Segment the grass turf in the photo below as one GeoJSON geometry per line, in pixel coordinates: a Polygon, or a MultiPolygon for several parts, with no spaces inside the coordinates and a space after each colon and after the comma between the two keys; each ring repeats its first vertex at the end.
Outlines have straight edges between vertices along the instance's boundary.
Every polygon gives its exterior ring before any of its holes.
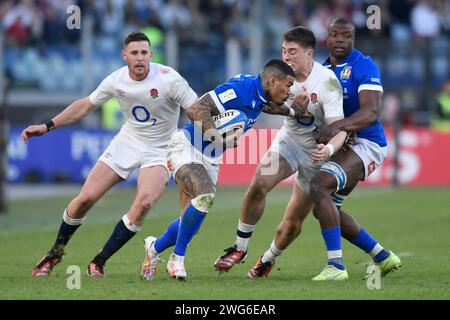
{"type": "MultiPolygon", "coordinates": [[[[220,300],[235,299],[243,300],[270,299],[450,299],[450,265],[447,260],[450,247],[448,199],[450,195],[449,188],[417,188],[385,189],[361,188],[345,201],[344,207],[383,245],[401,255],[403,268],[381,280],[381,290],[369,290],[363,278],[370,257],[344,240],[343,244],[344,256],[350,279],[344,282],[314,283],[309,279],[320,272],[326,261],[326,254],[318,223],[311,215],[304,223],[302,234],[281,256],[267,280],[251,280],[244,277],[247,271],[270,244],[290,195],[290,189],[280,188],[273,190],[268,197],[265,214],[257,226],[249,246],[249,256],[246,263],[234,267],[230,272],[220,275],[213,268],[214,261],[223,249],[233,244],[242,196],[246,189],[239,188],[231,189],[219,188],[215,204],[187,251],[186,264],[188,279],[184,283],[169,279],[165,271],[165,263],[160,264],[156,278],[151,283],[139,279],[138,272],[143,256],[143,240],[148,234],[159,235],[179,213],[178,194],[176,188],[170,188],[151,211],[141,232],[106,263],[106,279],[92,279],[87,276],[85,270],[88,263],[98,252],[133,199],[134,191],[129,189],[112,190],[91,210],[85,223],[75,234],[66,249],[67,254],[61,264],[56,267],[50,278],[31,278],[31,269],[53,243],[63,210],[71,198],[65,197],[10,201],[8,213],[0,216],[0,299],[140,299],[153,300],[216,299],[220,300]],[[81,268],[81,289],[68,290],[66,284],[69,275],[66,271],[71,264],[81,268]]],[[[166,260],[171,252],[170,248],[160,256],[166,260]]]]}

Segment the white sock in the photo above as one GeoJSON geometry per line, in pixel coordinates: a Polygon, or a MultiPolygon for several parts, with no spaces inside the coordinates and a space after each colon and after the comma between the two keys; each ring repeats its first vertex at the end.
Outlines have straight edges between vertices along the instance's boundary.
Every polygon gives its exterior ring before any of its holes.
{"type": "Polygon", "coordinates": [[[155,248],[155,242],[157,241],[154,241],[151,245],[149,250],[150,250],[151,255],[154,256],[159,255],[159,251],[158,253],[155,248]]]}
{"type": "Polygon", "coordinates": [[[136,233],[140,231],[142,227],[137,226],[133,224],[132,224],[127,215],[126,213],[122,218],[122,220],[127,229],[128,229],[133,232],[136,233]]]}
{"type": "Polygon", "coordinates": [[[185,258],[184,256],[180,256],[174,253],[173,254],[173,259],[184,263],[184,258],[185,258]]]}
{"type": "Polygon", "coordinates": [[[374,257],[384,249],[378,242],[372,249],[369,253],[372,257],[374,257]]]}
{"type": "Polygon", "coordinates": [[[330,251],[327,251],[328,260],[335,259],[342,259],[342,250],[334,250],[330,251]]]}
{"type": "Polygon", "coordinates": [[[268,250],[263,254],[262,261],[263,263],[268,262],[274,262],[278,256],[280,256],[283,252],[285,250],[281,250],[277,248],[275,244],[275,240],[273,240],[268,250]]]}
{"type": "Polygon", "coordinates": [[[237,245],[237,250],[240,251],[247,251],[248,244],[250,240],[250,238],[256,226],[257,225],[244,224],[239,218],[236,240],[235,244],[237,245]]]}
{"type": "Polygon", "coordinates": [[[67,214],[67,209],[65,209],[63,215],[63,221],[69,225],[73,226],[80,225],[85,221],[86,217],[86,216],[82,218],[78,219],[76,219],[69,217],[68,212],[67,214]]]}

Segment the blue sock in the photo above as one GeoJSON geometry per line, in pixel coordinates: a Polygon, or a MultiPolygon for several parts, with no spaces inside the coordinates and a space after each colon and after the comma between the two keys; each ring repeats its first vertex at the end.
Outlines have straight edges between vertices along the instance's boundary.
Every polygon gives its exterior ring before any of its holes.
{"type": "Polygon", "coordinates": [[[125,225],[122,218],[117,224],[113,232],[101,251],[92,261],[100,265],[104,265],[107,260],[137,233],[128,229],[125,225]]]}
{"type": "Polygon", "coordinates": [[[174,253],[179,256],[184,256],[188,245],[191,240],[200,227],[206,215],[206,213],[200,211],[195,208],[191,204],[186,210],[181,220],[176,243],[174,253]]]}
{"type": "Polygon", "coordinates": [[[387,258],[389,255],[389,251],[386,250],[380,246],[377,241],[372,238],[366,231],[363,227],[361,230],[358,236],[352,240],[350,242],[364,251],[373,255],[371,252],[375,247],[378,244],[379,248],[380,248],[378,252],[373,256],[374,261],[376,262],[380,262],[387,258]]]}
{"type": "Polygon", "coordinates": [[[372,250],[377,243],[365,230],[364,228],[361,228],[360,232],[357,237],[352,240],[350,240],[351,243],[368,253],[372,250]]]}
{"type": "Polygon", "coordinates": [[[156,253],[160,253],[162,252],[169,247],[175,245],[177,238],[180,222],[180,218],[176,218],[176,219],[172,221],[164,233],[156,240],[154,244],[154,249],[158,252],[156,253]]]}
{"type": "Polygon", "coordinates": [[[340,226],[328,229],[322,229],[322,235],[325,242],[327,248],[328,260],[328,265],[332,265],[341,270],[345,270],[345,267],[342,258],[341,235],[341,230],[340,226]],[[332,254],[331,251],[335,251],[332,254]]]}
{"type": "Polygon", "coordinates": [[[383,249],[382,251],[381,251],[373,257],[373,260],[377,263],[381,262],[386,259],[389,255],[390,254],[388,250],[383,249]]]}

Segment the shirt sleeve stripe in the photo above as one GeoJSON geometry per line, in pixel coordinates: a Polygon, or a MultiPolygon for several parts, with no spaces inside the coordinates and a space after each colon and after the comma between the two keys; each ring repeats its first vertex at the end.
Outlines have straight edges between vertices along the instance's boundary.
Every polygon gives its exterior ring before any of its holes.
{"type": "Polygon", "coordinates": [[[383,87],[380,85],[367,84],[363,84],[358,87],[358,93],[363,90],[367,90],[378,91],[383,92],[383,87]]]}
{"type": "Polygon", "coordinates": [[[213,90],[208,92],[213,100],[216,106],[220,113],[226,112],[224,107],[220,101],[216,93],[213,90]]]}

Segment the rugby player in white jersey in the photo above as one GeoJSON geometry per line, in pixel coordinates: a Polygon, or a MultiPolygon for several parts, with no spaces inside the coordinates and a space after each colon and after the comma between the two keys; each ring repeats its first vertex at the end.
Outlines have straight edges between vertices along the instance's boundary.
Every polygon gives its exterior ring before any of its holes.
{"type": "MultiPolygon", "coordinates": [[[[248,278],[267,278],[277,258],[301,232],[302,223],[314,206],[313,198],[305,191],[311,191],[311,180],[320,181],[317,177],[319,173],[316,166],[314,176],[308,176],[309,183],[299,181],[300,171],[297,178],[298,185],[294,185],[294,191],[283,218],[276,231],[275,237],[267,251],[262,255],[247,274],[248,278]]],[[[340,215],[340,225],[342,229],[342,236],[351,243],[372,256],[375,262],[380,267],[382,276],[394,271],[401,263],[397,256],[389,250],[385,250],[380,244],[369,235],[353,217],[343,211],[341,207],[346,194],[355,186],[348,183],[348,189],[337,192],[330,191],[333,204],[338,208],[340,215]]],[[[342,22],[336,18],[330,25],[327,43],[330,51],[330,56],[334,57],[335,53],[330,49],[336,47],[336,42],[342,47],[342,34],[346,35],[346,51],[342,54],[345,58],[353,48],[354,28],[347,22],[342,22]],[[336,34],[340,33],[338,41],[336,34]]],[[[217,260],[225,266],[222,270],[227,271],[236,263],[241,262],[246,258],[248,241],[244,242],[238,235],[243,233],[239,229],[235,247],[227,249],[230,253],[217,260]],[[243,242],[242,250],[237,250],[237,245],[243,242]]],[[[323,272],[312,280],[344,280],[348,278],[346,270],[340,270],[328,264],[323,272]]],[[[318,138],[326,133],[328,137],[323,142],[328,141],[338,133],[343,131],[338,129],[326,130],[345,120],[337,120],[329,124],[319,127],[320,134],[314,136],[318,138]]],[[[299,50],[289,54],[285,49],[286,41],[283,47],[283,58],[291,64],[296,72],[301,69],[295,68],[295,61],[300,61],[299,50]]],[[[354,146],[350,144],[350,148],[334,154],[330,161],[335,161],[336,157],[351,153],[354,146]]],[[[328,170],[329,161],[320,166],[320,170],[328,170]]],[[[331,255],[329,263],[334,263],[335,258],[331,255]]],[[[344,98],[344,111],[347,102],[344,98]]],[[[245,215],[241,214],[241,219],[245,219],[245,215]]],[[[352,168],[359,168],[355,164],[352,168]]],[[[283,154],[287,154],[285,148],[283,154]]],[[[355,146],[359,143],[356,141],[355,146]]]]}
{"type": "Polygon", "coordinates": [[[119,182],[128,179],[133,170],[139,169],[136,195],[128,211],[117,224],[109,239],[98,254],[88,265],[88,274],[93,277],[104,277],[104,263],[140,230],[146,214],[161,196],[167,184],[169,175],[167,166],[166,151],[171,135],[176,131],[180,109],[189,107],[198,97],[181,75],[170,67],[150,62],[152,55],[150,40],[142,32],[132,32],[125,38],[122,56],[127,65],[114,72],[104,79],[97,89],[87,97],[75,101],[46,124],[32,125],[23,130],[21,137],[26,144],[31,137],[43,135],[54,129],[76,122],[112,97],[116,97],[127,120],[90,172],[80,193],[68,205],[63,214],[63,219],[55,242],[52,247],[33,268],[32,276],[49,276],[54,266],[60,262],[64,254],[64,249],[73,234],[84,221],[88,210],[110,189],[119,182]]]}
{"type": "MultiPolygon", "coordinates": [[[[313,33],[307,28],[299,26],[290,30],[283,35],[282,55],[284,60],[293,68],[296,75],[296,81],[291,88],[291,98],[285,103],[289,106],[296,102],[294,100],[306,94],[310,99],[307,109],[309,116],[300,119],[292,118],[286,118],[283,126],[272,143],[271,147],[261,160],[255,172],[251,183],[244,197],[234,246],[224,250],[225,254],[217,259],[215,263],[215,268],[220,271],[228,271],[234,264],[244,261],[247,255],[247,246],[253,231],[264,210],[266,194],[280,182],[296,172],[296,177],[291,198],[286,210],[284,220],[293,220],[300,224],[299,217],[304,217],[312,208],[313,203],[309,196],[309,182],[325,160],[332,154],[341,148],[347,136],[346,132],[340,132],[333,137],[327,145],[316,143],[315,132],[317,128],[343,118],[342,97],[342,91],[339,82],[333,72],[314,61],[313,54],[316,41],[313,33]]],[[[284,249],[284,240],[285,234],[281,234],[274,250],[277,253],[284,249]]],[[[253,268],[248,274],[249,277],[255,277],[253,268]]],[[[255,268],[263,264],[260,258],[255,268]]],[[[287,234],[291,231],[283,229],[287,234]]]]}

